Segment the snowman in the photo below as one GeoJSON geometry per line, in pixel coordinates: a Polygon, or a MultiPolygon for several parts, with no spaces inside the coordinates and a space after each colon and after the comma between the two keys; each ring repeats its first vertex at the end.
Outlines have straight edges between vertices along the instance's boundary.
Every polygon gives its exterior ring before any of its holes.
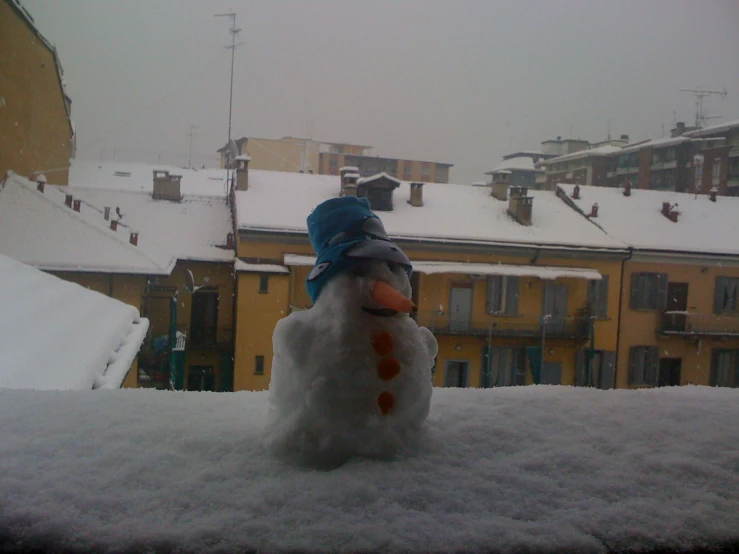
{"type": "Polygon", "coordinates": [[[337,467],[353,456],[392,459],[409,453],[418,443],[429,409],[432,390],[431,371],[438,348],[434,335],[409,317],[415,305],[411,300],[411,263],[399,247],[390,241],[379,218],[371,211],[367,199],[348,196],[329,200],[317,206],[308,219],[309,236],[318,259],[305,284],[314,305],[310,310],[295,312],[278,322],[273,335],[274,354],[269,395],[269,415],[265,442],[273,454],[303,464],[321,467],[337,467]]]}

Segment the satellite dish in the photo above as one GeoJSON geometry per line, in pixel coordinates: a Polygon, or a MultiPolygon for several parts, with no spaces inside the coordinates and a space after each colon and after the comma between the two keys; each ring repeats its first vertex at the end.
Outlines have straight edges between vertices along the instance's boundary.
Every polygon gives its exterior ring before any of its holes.
{"type": "Polygon", "coordinates": [[[204,285],[199,286],[195,284],[194,276],[191,270],[185,269],[186,284],[186,288],[188,292],[192,294],[202,288],[204,285]]]}

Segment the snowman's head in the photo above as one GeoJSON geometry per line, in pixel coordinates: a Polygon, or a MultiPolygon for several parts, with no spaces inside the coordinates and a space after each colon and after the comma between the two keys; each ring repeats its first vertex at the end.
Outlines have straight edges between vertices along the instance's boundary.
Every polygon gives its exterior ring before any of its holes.
{"type": "Polygon", "coordinates": [[[378,298],[396,306],[371,306],[370,309],[394,309],[398,311],[410,311],[407,304],[403,304],[400,297],[410,297],[410,276],[412,268],[409,260],[399,247],[390,241],[380,220],[370,209],[367,198],[342,197],[329,200],[319,205],[308,218],[308,229],[311,242],[317,254],[317,261],[306,282],[306,287],[313,302],[317,301],[323,287],[332,279],[342,276],[367,289],[369,296],[375,304],[382,304],[378,298]],[[392,294],[388,287],[396,290],[395,301],[391,300],[392,294]]]}

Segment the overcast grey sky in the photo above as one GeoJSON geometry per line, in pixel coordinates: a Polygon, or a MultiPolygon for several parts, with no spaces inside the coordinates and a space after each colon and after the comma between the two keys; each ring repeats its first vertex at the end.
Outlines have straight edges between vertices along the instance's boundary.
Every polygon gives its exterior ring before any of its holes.
{"type": "Polygon", "coordinates": [[[679,120],[694,120],[694,97],[677,89],[702,87],[729,90],[726,99],[707,98],[706,112],[739,120],[739,2],[662,0],[615,2],[584,0],[534,1],[337,0],[191,1],[135,0],[23,0],[43,33],[59,47],[78,132],[78,158],[121,160],[187,164],[189,125],[197,125],[193,146],[196,164],[216,165],[215,151],[227,138],[230,55],[223,47],[230,41],[228,18],[213,18],[213,14],[234,9],[244,45],[236,51],[232,136],[282,137],[312,135],[315,139],[372,145],[374,154],[454,163],[453,182],[480,181],[505,153],[520,149],[538,149],[541,141],[561,135],[596,141],[606,139],[610,119],[612,135],[629,134],[632,139],[659,137],[672,126],[674,110],[679,120]]]}

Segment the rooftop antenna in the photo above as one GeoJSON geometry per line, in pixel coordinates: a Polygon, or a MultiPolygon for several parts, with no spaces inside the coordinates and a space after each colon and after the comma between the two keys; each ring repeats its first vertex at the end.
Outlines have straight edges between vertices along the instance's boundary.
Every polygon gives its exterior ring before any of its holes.
{"type": "Polygon", "coordinates": [[[611,124],[613,120],[613,118],[609,118],[607,124],[607,141],[610,142],[611,140],[611,124]]]}
{"type": "Polygon", "coordinates": [[[722,99],[727,96],[727,91],[725,88],[721,91],[700,89],[678,89],[682,92],[689,92],[694,94],[696,99],[695,102],[696,106],[695,123],[695,127],[702,128],[706,120],[717,117],[718,116],[706,116],[703,110],[703,101],[704,97],[712,95],[718,95],[722,99]]]}
{"type": "MultiPolygon", "coordinates": [[[[214,14],[214,17],[229,17],[231,21],[231,26],[229,30],[232,37],[231,45],[224,47],[232,51],[231,58],[230,83],[229,106],[228,139],[227,144],[231,142],[232,122],[232,109],[233,87],[234,63],[235,51],[237,47],[243,45],[244,42],[236,43],[236,35],[242,30],[236,27],[236,12],[230,11],[227,13],[214,14]]],[[[227,181],[230,182],[232,180],[230,174],[230,168],[227,167],[227,181]]]]}

